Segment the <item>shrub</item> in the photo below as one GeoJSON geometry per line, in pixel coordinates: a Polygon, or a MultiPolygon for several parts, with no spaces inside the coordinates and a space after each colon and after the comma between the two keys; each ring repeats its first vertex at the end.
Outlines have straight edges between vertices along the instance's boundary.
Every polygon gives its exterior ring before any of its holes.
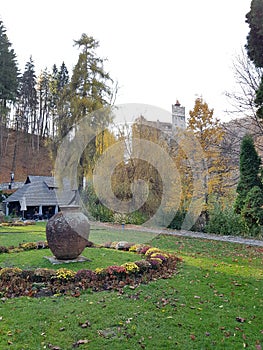
{"type": "Polygon", "coordinates": [[[6,280],[6,281],[10,280],[16,276],[19,276],[21,274],[22,270],[19,268],[14,267],[10,268],[8,267],[6,268],[2,268],[0,271],[0,277],[2,280],[6,280]]]}
{"type": "Polygon", "coordinates": [[[150,262],[146,260],[138,260],[140,261],[135,261],[135,264],[139,267],[140,271],[145,272],[143,271],[148,271],[151,266],[150,262]]]}
{"type": "Polygon", "coordinates": [[[254,186],[248,193],[245,200],[243,207],[241,210],[241,215],[244,219],[245,223],[248,228],[250,235],[258,235],[262,232],[263,218],[263,194],[262,189],[257,186],[254,186]]]}
{"type": "Polygon", "coordinates": [[[147,246],[143,246],[140,251],[141,254],[146,254],[146,252],[152,247],[145,245],[147,246]]]}
{"type": "Polygon", "coordinates": [[[152,268],[154,269],[158,269],[162,263],[162,260],[158,258],[152,258],[154,259],[149,259],[149,263],[150,262],[152,268]]]}
{"type": "Polygon", "coordinates": [[[112,265],[114,266],[110,266],[105,269],[106,273],[110,275],[117,276],[122,276],[126,274],[126,272],[127,272],[125,267],[123,266],[118,266],[112,265]]]}
{"type": "Polygon", "coordinates": [[[186,210],[184,209],[179,209],[176,213],[173,219],[169,225],[168,228],[173,229],[180,230],[183,222],[185,218],[186,212],[186,210]]]}
{"type": "Polygon", "coordinates": [[[78,281],[84,280],[89,281],[91,281],[95,279],[96,275],[97,274],[93,271],[91,270],[87,270],[83,269],[82,270],[78,270],[76,274],[75,275],[75,280],[78,281]]]}
{"type": "Polygon", "coordinates": [[[247,231],[244,222],[239,214],[236,213],[232,207],[223,208],[218,205],[215,205],[214,209],[209,212],[209,220],[205,227],[205,232],[224,235],[244,235],[247,231]]]}
{"type": "Polygon", "coordinates": [[[134,211],[136,212],[131,213],[128,218],[127,223],[130,224],[137,225],[141,225],[147,220],[146,216],[142,213],[138,211],[134,211]]]}
{"type": "Polygon", "coordinates": [[[49,279],[53,279],[56,275],[56,271],[52,269],[42,268],[36,268],[34,272],[32,279],[37,282],[48,281],[49,279]]]}

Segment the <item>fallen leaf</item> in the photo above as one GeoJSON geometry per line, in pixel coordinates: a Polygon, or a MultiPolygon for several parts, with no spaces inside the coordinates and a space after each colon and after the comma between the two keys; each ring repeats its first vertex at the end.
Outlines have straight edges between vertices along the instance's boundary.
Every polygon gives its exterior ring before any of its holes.
{"type": "Polygon", "coordinates": [[[49,349],[54,350],[60,350],[62,349],[58,346],[55,346],[49,343],[48,346],[49,349]]]}
{"type": "Polygon", "coordinates": [[[196,338],[194,334],[191,334],[190,337],[192,340],[195,340],[196,338]]]}
{"type": "Polygon", "coordinates": [[[79,340],[75,343],[73,344],[73,348],[79,347],[79,346],[83,344],[86,344],[90,341],[86,339],[82,339],[80,340],[79,340]]]}
{"type": "Polygon", "coordinates": [[[108,339],[111,338],[115,337],[116,335],[116,334],[113,330],[109,329],[105,329],[107,330],[98,330],[98,334],[103,337],[108,339]]]}
{"type": "Polygon", "coordinates": [[[87,320],[83,323],[78,324],[83,328],[86,328],[91,326],[91,324],[89,320],[87,320]]]}

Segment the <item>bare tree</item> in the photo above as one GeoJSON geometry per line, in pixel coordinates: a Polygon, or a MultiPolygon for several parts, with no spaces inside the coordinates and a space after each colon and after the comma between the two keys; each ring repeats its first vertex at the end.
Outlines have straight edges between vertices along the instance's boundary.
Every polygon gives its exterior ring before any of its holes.
{"type": "Polygon", "coordinates": [[[231,92],[227,92],[226,95],[229,99],[230,103],[232,106],[232,110],[228,111],[232,118],[240,118],[236,120],[236,125],[249,130],[246,131],[256,136],[263,136],[263,125],[262,120],[258,118],[257,113],[257,107],[255,103],[255,99],[257,90],[258,90],[263,72],[263,69],[256,67],[252,61],[249,58],[246,52],[243,49],[241,53],[237,58],[233,65],[234,75],[237,84],[239,88],[238,91],[231,92]],[[247,118],[249,121],[249,123],[245,122],[243,118],[247,118]]]}

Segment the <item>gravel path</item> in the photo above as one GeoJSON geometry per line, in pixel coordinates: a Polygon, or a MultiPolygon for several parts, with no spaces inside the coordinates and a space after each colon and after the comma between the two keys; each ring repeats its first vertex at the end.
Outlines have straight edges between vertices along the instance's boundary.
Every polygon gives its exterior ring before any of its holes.
{"type": "MultiPolygon", "coordinates": [[[[133,230],[159,234],[168,234],[178,236],[190,237],[220,241],[242,244],[250,246],[258,246],[263,247],[263,240],[261,240],[250,238],[245,238],[237,236],[229,236],[210,234],[182,230],[160,229],[150,228],[142,226],[130,225],[125,225],[125,230],[133,230]]],[[[121,230],[123,229],[120,226],[115,224],[101,223],[95,223],[96,226],[108,227],[121,230]]]]}

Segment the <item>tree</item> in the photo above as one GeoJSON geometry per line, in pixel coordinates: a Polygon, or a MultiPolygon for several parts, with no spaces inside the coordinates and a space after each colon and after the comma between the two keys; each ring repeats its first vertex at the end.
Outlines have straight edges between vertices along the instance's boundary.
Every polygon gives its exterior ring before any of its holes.
{"type": "Polygon", "coordinates": [[[40,75],[38,78],[37,88],[38,98],[38,113],[39,111],[38,119],[38,123],[37,134],[41,137],[46,137],[49,135],[50,131],[50,76],[46,68],[40,75]]]}
{"type": "Polygon", "coordinates": [[[247,41],[246,48],[250,59],[254,62],[257,67],[263,67],[263,47],[262,42],[263,44],[263,4],[262,0],[252,0],[251,5],[250,12],[246,16],[246,21],[250,27],[250,31],[247,37],[247,41]]]}
{"type": "Polygon", "coordinates": [[[260,233],[261,233],[261,227],[263,224],[263,193],[262,188],[261,188],[257,186],[253,186],[247,194],[246,198],[245,199],[244,204],[241,210],[241,216],[243,217],[246,224],[251,234],[255,234],[256,235],[260,233]]]}
{"type": "MultiPolygon", "coordinates": [[[[259,88],[263,71],[262,68],[256,67],[249,57],[246,51],[242,51],[240,55],[237,56],[233,64],[234,77],[238,87],[239,87],[238,91],[230,93],[226,93],[226,95],[230,100],[233,110],[228,111],[232,117],[240,116],[249,118],[252,122],[254,129],[258,128],[261,135],[263,133],[262,129],[263,127],[258,120],[256,112],[257,108],[255,102],[256,94],[259,88]]],[[[251,127],[249,131],[250,134],[253,131],[251,127]]]]}
{"type": "Polygon", "coordinates": [[[225,192],[224,183],[225,185],[225,178],[227,174],[227,165],[226,160],[221,153],[221,144],[224,136],[224,132],[219,120],[213,117],[214,109],[209,109],[208,104],[201,98],[196,98],[195,105],[193,110],[189,112],[190,116],[188,123],[188,129],[193,131],[199,142],[203,150],[206,157],[208,172],[208,176],[205,180],[205,188],[207,189],[206,202],[207,203],[209,194],[215,194],[218,196],[223,196],[225,192]]]}
{"type": "Polygon", "coordinates": [[[250,135],[246,135],[243,139],[241,144],[240,157],[240,166],[239,164],[240,176],[239,181],[237,187],[237,195],[235,203],[235,209],[237,213],[241,213],[242,210],[245,205],[247,198],[248,194],[254,187],[258,187],[261,191],[263,196],[263,188],[262,183],[260,177],[260,170],[261,160],[256,151],[252,137],[250,135]]]}
{"type": "Polygon", "coordinates": [[[20,130],[24,130],[25,132],[35,134],[37,129],[37,93],[36,86],[37,82],[36,79],[34,63],[31,56],[29,60],[26,64],[24,72],[21,79],[19,92],[18,121],[18,125],[20,130]]]}
{"type": "MultiPolygon", "coordinates": [[[[81,50],[77,63],[73,69],[73,72],[70,83],[70,105],[71,121],[68,125],[69,128],[73,126],[80,120],[85,117],[88,121],[90,126],[95,132],[100,131],[107,127],[111,119],[110,117],[110,113],[97,113],[95,118],[92,112],[100,110],[103,108],[105,112],[110,105],[110,103],[112,92],[110,85],[112,81],[109,74],[104,69],[104,60],[96,55],[96,50],[100,44],[94,38],[86,34],[82,34],[81,38],[75,41],[75,45],[81,50]]],[[[94,160],[96,156],[96,139],[94,138],[93,143],[91,142],[80,157],[78,173],[80,188],[82,187],[82,183],[86,170],[90,169],[90,167],[94,166],[94,160]]]]}
{"type": "Polygon", "coordinates": [[[68,130],[67,126],[69,123],[69,96],[68,92],[69,80],[69,74],[66,66],[63,61],[59,71],[56,65],[53,65],[52,72],[49,76],[49,97],[48,97],[50,113],[50,130],[49,136],[51,136],[54,143],[59,139],[62,139],[66,134],[68,130]]]}
{"type": "MultiPolygon", "coordinates": [[[[263,68],[263,8],[263,4],[262,0],[251,0],[251,7],[250,11],[246,16],[246,21],[249,25],[250,31],[247,37],[247,42],[246,47],[248,54],[250,58],[254,63],[256,67],[260,67],[263,68]]],[[[258,118],[263,118],[263,73],[261,77],[261,82],[256,94],[255,103],[258,108],[257,112],[258,118]]]]}
{"type": "MultiPolygon", "coordinates": [[[[108,105],[112,94],[111,89],[109,85],[112,81],[108,73],[104,70],[104,60],[98,57],[95,52],[99,45],[99,42],[92,37],[85,34],[82,34],[81,38],[74,43],[81,51],[79,55],[78,61],[74,68],[70,84],[71,90],[71,103],[72,125],[79,120],[88,116],[88,114],[104,107],[108,105]]],[[[109,118],[105,120],[94,120],[92,117],[90,121],[91,126],[97,127],[98,125],[103,126],[107,126],[109,122],[109,118]]]]}
{"type": "Polygon", "coordinates": [[[0,153],[2,153],[2,144],[3,130],[3,126],[6,126],[8,112],[9,110],[9,104],[15,102],[17,96],[18,82],[18,77],[19,75],[15,52],[11,47],[11,43],[9,42],[3,22],[0,19],[0,153]]]}
{"type": "Polygon", "coordinates": [[[65,136],[69,130],[69,125],[71,125],[70,100],[69,80],[70,81],[68,70],[64,62],[63,61],[58,71],[57,68],[54,64],[50,80],[50,88],[51,110],[53,122],[52,133],[53,139],[55,144],[65,136]]]}

